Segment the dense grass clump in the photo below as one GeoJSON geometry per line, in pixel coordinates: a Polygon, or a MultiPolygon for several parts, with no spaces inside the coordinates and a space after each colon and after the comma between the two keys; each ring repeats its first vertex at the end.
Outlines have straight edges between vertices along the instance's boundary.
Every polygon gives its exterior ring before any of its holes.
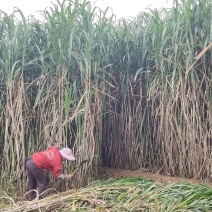
{"type": "MultiPolygon", "coordinates": [[[[77,164],[84,160],[89,159],[89,163],[85,164],[76,175],[75,186],[80,186],[90,182],[98,175],[99,166],[103,164],[107,166],[132,169],[145,168],[150,168],[162,173],[183,177],[203,179],[211,181],[212,171],[211,157],[212,153],[212,55],[211,51],[212,31],[212,4],[210,0],[187,0],[180,3],[176,0],[171,9],[149,10],[140,13],[132,20],[123,19],[117,20],[114,14],[109,16],[108,9],[104,11],[91,5],[88,1],[73,1],[64,0],[41,12],[43,20],[32,17],[25,17],[19,9],[10,15],[0,11],[0,155],[1,165],[0,172],[1,178],[0,183],[3,190],[13,193],[23,194],[26,190],[26,175],[24,167],[25,159],[35,151],[44,150],[48,145],[67,146],[73,148],[77,158],[77,164]]],[[[68,165],[65,170],[69,172],[73,170],[72,165],[68,165]]]]}

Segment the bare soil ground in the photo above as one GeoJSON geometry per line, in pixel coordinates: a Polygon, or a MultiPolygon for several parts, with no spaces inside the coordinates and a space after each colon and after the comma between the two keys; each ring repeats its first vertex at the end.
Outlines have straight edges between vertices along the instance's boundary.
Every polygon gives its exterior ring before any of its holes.
{"type": "Polygon", "coordinates": [[[133,177],[133,178],[137,177],[148,178],[153,180],[154,181],[169,183],[173,183],[180,182],[184,181],[192,183],[201,184],[207,185],[208,187],[212,187],[212,183],[210,182],[205,181],[201,180],[191,179],[175,177],[167,176],[155,173],[151,173],[147,171],[143,170],[131,171],[127,170],[119,169],[103,168],[104,175],[106,176],[106,175],[110,177],[117,178],[121,177],[124,178],[128,178],[133,177]]]}

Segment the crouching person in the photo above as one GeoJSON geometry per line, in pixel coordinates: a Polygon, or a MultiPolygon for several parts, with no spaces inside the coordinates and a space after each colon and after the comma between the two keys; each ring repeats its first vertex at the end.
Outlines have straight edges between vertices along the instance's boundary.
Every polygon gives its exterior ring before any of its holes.
{"type": "Polygon", "coordinates": [[[60,150],[53,146],[42,152],[38,152],[34,153],[31,157],[27,159],[26,164],[27,173],[28,179],[28,184],[30,192],[29,191],[30,200],[36,198],[36,194],[39,194],[38,198],[41,199],[42,197],[41,195],[45,190],[48,183],[47,181],[47,177],[45,175],[43,170],[45,170],[53,172],[54,177],[57,178],[67,179],[71,179],[73,176],[72,174],[66,175],[62,174],[61,172],[62,166],[62,162],[66,160],[72,161],[76,160],[72,153],[71,149],[67,148],[63,148],[60,150]],[[37,193],[36,191],[37,188],[37,193]]]}

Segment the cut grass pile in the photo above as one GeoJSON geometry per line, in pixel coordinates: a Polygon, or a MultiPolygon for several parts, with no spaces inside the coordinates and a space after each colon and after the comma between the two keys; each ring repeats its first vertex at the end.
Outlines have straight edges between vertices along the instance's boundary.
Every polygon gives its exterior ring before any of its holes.
{"type": "Polygon", "coordinates": [[[170,184],[155,182],[149,179],[137,178],[129,178],[125,179],[111,179],[104,181],[95,181],[85,188],[75,189],[47,197],[39,201],[35,200],[31,202],[25,201],[15,203],[10,197],[1,197],[10,203],[10,207],[4,207],[2,211],[18,212],[19,211],[159,211],[163,212],[178,211],[212,211],[212,189],[204,185],[197,184],[193,184],[186,182],[181,182],[170,184]]]}

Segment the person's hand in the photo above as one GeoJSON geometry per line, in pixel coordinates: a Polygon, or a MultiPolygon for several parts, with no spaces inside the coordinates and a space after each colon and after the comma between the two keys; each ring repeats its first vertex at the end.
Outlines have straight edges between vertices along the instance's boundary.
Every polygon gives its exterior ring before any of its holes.
{"type": "Polygon", "coordinates": [[[73,178],[74,175],[72,174],[68,174],[70,175],[66,175],[66,179],[68,180],[72,178],[73,178]]]}

